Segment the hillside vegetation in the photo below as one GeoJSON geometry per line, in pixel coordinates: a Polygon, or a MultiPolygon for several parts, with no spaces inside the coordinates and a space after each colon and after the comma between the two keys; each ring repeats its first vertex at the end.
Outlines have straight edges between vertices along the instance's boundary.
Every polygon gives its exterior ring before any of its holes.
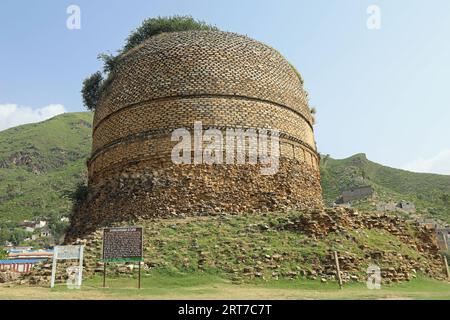
{"type": "MultiPolygon", "coordinates": [[[[87,177],[85,162],[89,155],[91,147],[92,113],[83,113],[67,113],[40,123],[23,125],[0,132],[0,223],[8,221],[16,223],[24,219],[58,217],[67,216],[72,208],[68,193],[74,191],[75,185],[87,177]]],[[[324,198],[327,204],[332,204],[339,196],[342,189],[369,184],[373,186],[377,193],[375,201],[406,200],[415,202],[419,210],[426,215],[443,218],[448,221],[450,217],[450,176],[409,172],[402,170],[386,167],[368,160],[364,154],[358,154],[346,159],[336,160],[326,156],[322,156],[321,167],[322,181],[324,198]]],[[[373,200],[356,204],[370,209],[375,207],[375,202],[373,200]]]]}
{"type": "Polygon", "coordinates": [[[342,190],[354,187],[369,185],[373,187],[376,193],[374,199],[367,201],[361,201],[355,205],[363,207],[367,209],[375,209],[376,202],[398,201],[402,200],[414,202],[419,212],[429,217],[439,218],[450,221],[450,176],[424,173],[415,173],[399,169],[391,168],[373,162],[367,159],[365,154],[357,154],[353,156],[345,159],[337,160],[327,156],[323,156],[321,162],[321,175],[324,198],[327,204],[332,204],[340,195],[342,190]]]}
{"type": "Polygon", "coordinates": [[[71,201],[66,195],[73,190],[75,185],[85,177],[85,162],[89,155],[91,146],[92,114],[84,111],[84,113],[69,113],[61,115],[40,123],[23,125],[0,132],[0,222],[10,221],[18,222],[24,219],[68,216],[71,206],[71,201]]]}

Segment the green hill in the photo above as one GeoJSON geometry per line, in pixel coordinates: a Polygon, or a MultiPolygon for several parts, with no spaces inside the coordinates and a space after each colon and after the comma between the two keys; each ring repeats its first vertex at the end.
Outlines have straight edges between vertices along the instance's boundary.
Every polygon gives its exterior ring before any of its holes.
{"type": "MultiPolygon", "coordinates": [[[[0,132],[0,223],[8,221],[16,223],[25,219],[57,217],[67,216],[70,212],[71,202],[66,193],[73,190],[75,185],[86,177],[85,161],[88,157],[91,146],[92,114],[88,112],[82,113],[67,113],[40,123],[23,125],[0,132]]],[[[377,193],[376,200],[382,201],[393,200],[409,200],[415,203],[420,211],[426,215],[450,219],[450,176],[409,172],[383,166],[368,160],[364,154],[358,154],[346,159],[336,160],[326,156],[322,157],[321,168],[324,197],[327,204],[332,204],[339,196],[342,190],[353,186],[372,185],[377,193]]],[[[357,205],[374,209],[374,202],[362,202],[357,205]]]]}
{"type": "Polygon", "coordinates": [[[375,209],[376,202],[398,201],[402,200],[414,202],[419,212],[430,217],[440,218],[449,221],[450,219],[450,176],[424,173],[416,173],[384,166],[373,162],[367,159],[365,154],[357,154],[349,158],[337,160],[333,159],[328,156],[322,156],[321,165],[321,175],[325,201],[329,205],[333,203],[340,195],[342,190],[354,187],[369,185],[373,187],[376,193],[374,199],[367,201],[361,201],[355,205],[368,209],[375,209]]]}
{"type": "Polygon", "coordinates": [[[91,146],[92,113],[67,113],[40,123],[23,125],[0,132],[0,222],[10,221],[14,223],[26,219],[44,217],[42,218],[67,216],[71,207],[71,202],[65,195],[85,176],[85,162],[89,154],[91,146]]]}

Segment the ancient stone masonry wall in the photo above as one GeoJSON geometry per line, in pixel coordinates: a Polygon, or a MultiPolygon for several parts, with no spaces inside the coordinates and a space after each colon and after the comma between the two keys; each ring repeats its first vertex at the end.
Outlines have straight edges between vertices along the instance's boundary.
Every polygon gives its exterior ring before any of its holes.
{"type": "Polygon", "coordinates": [[[97,127],[94,133],[94,152],[113,142],[125,137],[160,128],[172,131],[183,127],[188,128],[192,127],[195,121],[201,121],[203,126],[222,127],[262,128],[271,129],[276,129],[302,141],[315,153],[315,144],[312,130],[309,123],[290,109],[279,106],[271,103],[243,98],[225,97],[198,97],[194,98],[177,98],[153,101],[122,109],[102,121],[97,127]]]}
{"type": "Polygon", "coordinates": [[[118,110],[134,104],[169,97],[208,95],[240,96],[273,102],[294,109],[311,122],[311,116],[307,107],[307,96],[296,73],[288,62],[274,49],[244,36],[223,32],[211,32],[200,31],[194,32],[168,33],[153,37],[124,56],[114,74],[113,80],[94,117],[94,129],[106,117],[118,110]]]}
{"type": "Polygon", "coordinates": [[[321,193],[318,157],[306,93],[298,76],[290,64],[275,50],[261,43],[237,34],[222,32],[197,31],[164,34],[153,37],[123,56],[108,82],[108,87],[102,96],[94,116],[92,156],[88,162],[89,174],[89,202],[73,217],[72,230],[91,224],[95,225],[141,216],[156,216],[212,214],[219,212],[231,212],[240,213],[313,207],[321,207],[321,193]],[[192,131],[195,122],[202,122],[203,130],[216,127],[225,135],[226,129],[272,129],[280,132],[280,168],[277,174],[270,176],[261,175],[259,165],[174,165],[171,160],[171,150],[178,143],[170,140],[174,129],[185,128],[192,131]]]}
{"type": "Polygon", "coordinates": [[[213,215],[224,213],[252,213],[281,211],[291,209],[314,208],[321,207],[319,171],[298,160],[285,159],[281,162],[279,172],[273,176],[261,176],[260,165],[176,165],[155,160],[147,161],[138,161],[120,170],[105,171],[102,176],[92,185],[89,200],[72,219],[72,232],[91,231],[97,227],[124,220],[131,221],[139,217],[151,218],[158,217],[173,217],[213,215]]]}

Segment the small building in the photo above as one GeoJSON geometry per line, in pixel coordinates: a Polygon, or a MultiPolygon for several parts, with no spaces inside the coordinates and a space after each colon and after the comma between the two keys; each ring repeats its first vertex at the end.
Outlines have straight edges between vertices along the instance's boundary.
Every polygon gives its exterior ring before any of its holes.
{"type": "Polygon", "coordinates": [[[34,248],[31,246],[13,246],[12,243],[11,246],[6,247],[8,248],[4,248],[9,252],[11,253],[24,252],[32,250],[34,248]]]}
{"type": "Polygon", "coordinates": [[[41,259],[22,259],[16,260],[12,259],[14,260],[0,260],[0,271],[9,270],[15,272],[22,273],[26,273],[31,272],[31,270],[35,264],[43,260],[41,259]]]}
{"type": "Polygon", "coordinates": [[[8,259],[16,260],[23,259],[39,259],[43,260],[50,259],[53,257],[53,250],[32,250],[32,248],[21,250],[16,248],[14,249],[8,249],[8,259]]]}
{"type": "Polygon", "coordinates": [[[411,202],[404,201],[400,201],[397,205],[398,208],[402,210],[407,212],[414,213],[416,212],[415,204],[411,202]]]}
{"type": "Polygon", "coordinates": [[[27,232],[31,233],[35,231],[34,227],[31,227],[28,226],[24,227],[24,230],[27,232]]]}
{"type": "Polygon", "coordinates": [[[32,241],[34,241],[38,239],[39,238],[37,234],[32,234],[31,236],[24,239],[25,242],[32,241]]]}
{"type": "Polygon", "coordinates": [[[449,250],[450,248],[450,228],[438,228],[436,231],[436,235],[439,248],[442,250],[449,250]]]}
{"type": "Polygon", "coordinates": [[[44,227],[40,232],[40,235],[42,238],[46,238],[51,236],[51,233],[48,227],[44,227]]]}
{"type": "Polygon", "coordinates": [[[403,201],[401,201],[397,203],[393,202],[385,203],[381,203],[377,205],[377,210],[380,211],[385,211],[389,212],[398,211],[403,211],[411,213],[415,213],[416,209],[414,203],[405,201],[401,200],[403,201]]]}
{"type": "Polygon", "coordinates": [[[45,227],[47,224],[47,222],[42,220],[38,221],[35,224],[35,228],[38,229],[45,227]]]}
{"type": "Polygon", "coordinates": [[[356,200],[367,198],[373,195],[374,191],[372,187],[370,186],[363,186],[365,187],[361,187],[353,188],[348,190],[344,190],[342,193],[342,201],[345,203],[356,200]]]}
{"type": "Polygon", "coordinates": [[[41,229],[47,226],[47,222],[43,220],[35,221],[24,220],[23,222],[18,225],[21,227],[26,231],[29,232],[33,232],[37,229],[41,229]]]}
{"type": "Polygon", "coordinates": [[[397,204],[395,203],[392,202],[388,203],[383,203],[377,204],[377,211],[388,212],[392,211],[396,211],[397,209],[397,204]]]}

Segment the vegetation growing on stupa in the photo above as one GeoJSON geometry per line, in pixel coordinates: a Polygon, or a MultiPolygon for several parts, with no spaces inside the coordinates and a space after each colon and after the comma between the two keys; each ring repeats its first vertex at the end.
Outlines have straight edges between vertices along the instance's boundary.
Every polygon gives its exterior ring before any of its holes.
{"type": "Polygon", "coordinates": [[[95,110],[101,94],[103,90],[107,87],[108,81],[108,77],[113,73],[119,59],[125,53],[152,37],[162,33],[199,30],[208,31],[215,31],[220,30],[215,26],[211,25],[199,20],[196,20],[190,16],[177,16],[151,18],[144,20],[141,26],[131,33],[126,40],[123,48],[115,55],[103,53],[97,57],[104,62],[103,73],[98,71],[84,80],[82,89],[81,91],[84,105],[90,110],[95,110]]]}

